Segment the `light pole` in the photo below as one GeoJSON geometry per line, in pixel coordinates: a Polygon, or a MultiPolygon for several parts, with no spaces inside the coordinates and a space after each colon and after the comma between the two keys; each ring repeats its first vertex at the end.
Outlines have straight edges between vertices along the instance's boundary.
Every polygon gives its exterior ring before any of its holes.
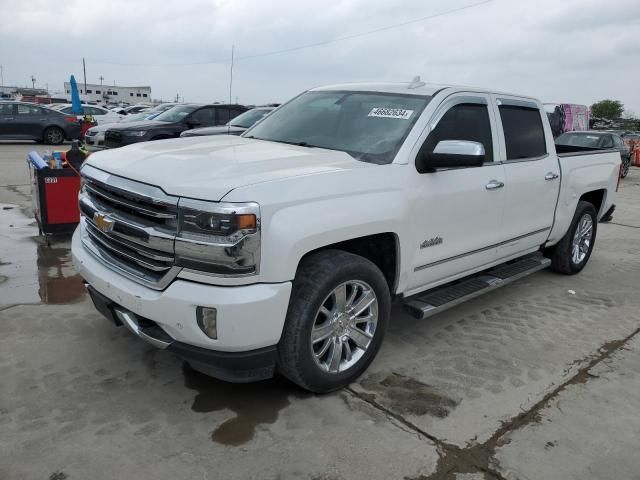
{"type": "Polygon", "coordinates": [[[102,87],[104,78],[102,75],[99,77],[101,87],[102,87]]]}
{"type": "Polygon", "coordinates": [[[36,80],[33,74],[32,76],[31,74],[32,88],[35,89],[35,82],[36,80]]]}

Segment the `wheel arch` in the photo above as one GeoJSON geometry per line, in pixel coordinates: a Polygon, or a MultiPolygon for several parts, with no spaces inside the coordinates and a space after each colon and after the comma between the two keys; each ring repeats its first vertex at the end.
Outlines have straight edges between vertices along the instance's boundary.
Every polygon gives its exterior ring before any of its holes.
{"type": "Polygon", "coordinates": [[[324,250],[340,250],[360,256],[369,260],[377,266],[382,272],[386,280],[391,293],[395,292],[398,286],[400,267],[400,249],[399,238],[397,234],[393,232],[382,232],[348,239],[325,245],[306,252],[300,259],[298,266],[308,256],[324,250]]]}
{"type": "Polygon", "coordinates": [[[603,188],[590,191],[583,194],[579,199],[579,201],[584,201],[588,202],[592,204],[596,210],[597,215],[600,216],[602,207],[605,203],[606,195],[606,189],[603,188]]]}

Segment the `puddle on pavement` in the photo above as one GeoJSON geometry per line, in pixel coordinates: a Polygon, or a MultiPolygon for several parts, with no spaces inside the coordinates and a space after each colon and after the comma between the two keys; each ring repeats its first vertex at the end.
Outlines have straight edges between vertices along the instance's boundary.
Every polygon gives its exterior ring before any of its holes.
{"type": "Polygon", "coordinates": [[[47,246],[42,238],[38,237],[38,229],[35,220],[24,216],[16,205],[0,204],[0,305],[37,303],[58,304],[70,303],[79,299],[85,292],[82,279],[75,271],[72,265],[70,249],[67,241],[47,246]]]}
{"type": "Polygon", "coordinates": [[[459,403],[431,386],[409,377],[393,373],[386,376],[378,374],[372,375],[361,381],[360,385],[374,396],[377,402],[400,414],[409,414],[418,416],[427,415],[439,418],[446,418],[459,403]]]}
{"type": "Polygon", "coordinates": [[[234,446],[245,444],[253,438],[258,426],[275,423],[281,410],[290,404],[289,397],[303,398],[311,396],[291,383],[280,377],[260,382],[245,384],[237,384],[220,381],[193,370],[188,364],[184,362],[183,371],[186,387],[198,392],[192,404],[192,410],[201,413],[205,413],[227,409],[234,412],[235,416],[225,421],[212,432],[211,439],[217,443],[234,446]]]}

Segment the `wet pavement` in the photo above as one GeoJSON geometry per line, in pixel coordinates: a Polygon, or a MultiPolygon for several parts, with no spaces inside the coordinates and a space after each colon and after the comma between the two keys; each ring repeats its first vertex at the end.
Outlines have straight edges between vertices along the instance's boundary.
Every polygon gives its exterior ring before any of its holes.
{"type": "Polygon", "coordinates": [[[9,173],[0,180],[0,479],[203,479],[228,478],[337,480],[342,479],[640,479],[640,464],[635,453],[640,437],[640,376],[640,169],[633,169],[621,190],[613,224],[600,224],[595,251],[585,271],[569,278],[544,271],[425,321],[417,321],[395,307],[389,332],[378,358],[360,380],[341,392],[323,396],[310,395],[280,377],[254,384],[236,385],[215,380],[194,371],[167,351],[158,351],[105,321],[93,308],[71,264],[67,239],[58,239],[49,245],[40,238],[34,220],[29,217],[30,195],[27,172],[18,166],[32,145],[0,145],[0,170],[10,161],[9,173]]]}

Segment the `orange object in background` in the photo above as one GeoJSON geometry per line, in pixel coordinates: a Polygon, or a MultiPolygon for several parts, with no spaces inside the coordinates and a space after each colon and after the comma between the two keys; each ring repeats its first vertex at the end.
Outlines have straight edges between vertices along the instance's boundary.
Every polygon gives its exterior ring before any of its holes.
{"type": "Polygon", "coordinates": [[[640,148],[636,148],[634,152],[634,165],[640,167],[640,148]]]}

